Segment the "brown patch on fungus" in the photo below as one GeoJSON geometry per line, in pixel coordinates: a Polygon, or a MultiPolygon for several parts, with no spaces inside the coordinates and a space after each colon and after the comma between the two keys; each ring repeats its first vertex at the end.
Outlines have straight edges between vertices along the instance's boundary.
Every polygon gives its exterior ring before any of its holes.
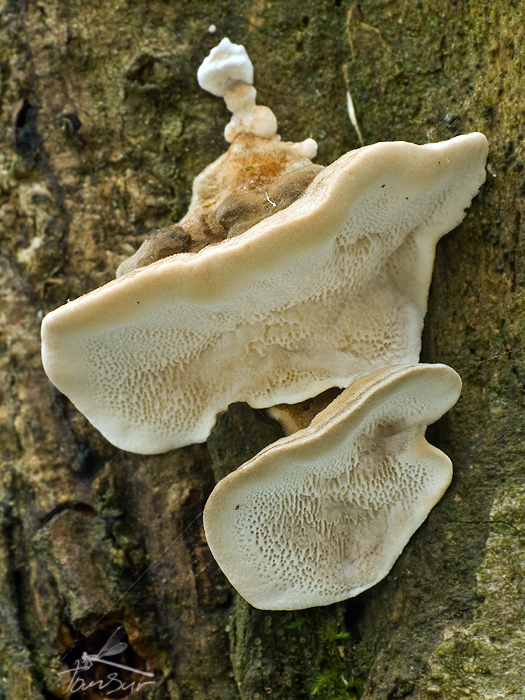
{"type": "Polygon", "coordinates": [[[239,235],[263,219],[284,209],[301,196],[313,179],[324,168],[314,164],[296,148],[296,144],[285,142],[270,142],[266,139],[249,134],[243,134],[236,139],[227,152],[195,178],[191,203],[188,213],[179,223],[156,232],[145,241],[136,253],[121,264],[117,271],[117,279],[134,270],[171,255],[183,252],[196,252],[227,237],[239,235]]]}
{"type": "Polygon", "coordinates": [[[118,276],[122,276],[135,269],[149,265],[161,259],[174,255],[187,252],[191,249],[192,239],[190,234],[185,231],[180,225],[174,224],[157,230],[146,239],[135,254],[120,265],[118,276]]]}
{"type": "Polygon", "coordinates": [[[286,208],[301,196],[317,174],[323,170],[322,166],[311,164],[284,174],[264,187],[260,186],[252,190],[239,192],[227,196],[221,203],[217,209],[216,220],[224,229],[229,237],[240,235],[264,219],[286,208]]]}

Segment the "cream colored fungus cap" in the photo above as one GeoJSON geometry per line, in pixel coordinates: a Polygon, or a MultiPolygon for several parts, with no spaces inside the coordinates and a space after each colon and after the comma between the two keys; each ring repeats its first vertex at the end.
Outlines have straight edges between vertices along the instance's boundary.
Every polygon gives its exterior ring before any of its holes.
{"type": "Polygon", "coordinates": [[[450,458],[425,440],[425,429],[458,401],[462,381],[454,370],[444,365],[419,364],[383,368],[353,383],[306,428],[273,444],[217,484],[204,509],[204,527],[212,554],[235,589],[255,608],[274,610],[293,610],[329,604],[354,596],[378,582],[387,574],[409,540],[448,487],[453,473],[450,458]]]}
{"type": "Polygon", "coordinates": [[[134,271],[46,315],[42,325],[42,359],[47,376],[112,444],[137,453],[158,453],[207,439],[218,412],[237,400],[258,408],[301,401],[334,386],[345,387],[356,377],[388,365],[417,362],[437,239],[460,223],[485,177],[486,138],[477,132],[440,143],[421,146],[400,142],[374,144],[344,155],[317,175],[300,199],[236,237],[206,247],[199,252],[174,255],[134,271]]]}

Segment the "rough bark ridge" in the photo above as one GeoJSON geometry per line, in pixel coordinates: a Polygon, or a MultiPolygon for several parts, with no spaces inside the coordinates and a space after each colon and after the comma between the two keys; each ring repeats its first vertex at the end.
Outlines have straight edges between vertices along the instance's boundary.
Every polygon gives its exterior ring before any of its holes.
{"type": "MultiPolygon", "coordinates": [[[[363,0],[359,6],[339,0],[188,2],[181,1],[13,0],[0,3],[0,234],[1,238],[0,439],[0,698],[103,698],[97,688],[71,693],[65,671],[84,651],[96,654],[119,624],[126,628],[128,648],[113,661],[155,674],[154,683],[139,692],[147,698],[246,700],[304,698],[434,698],[524,698],[525,476],[524,398],[525,286],[523,212],[525,189],[522,80],[525,73],[525,6],[520,2],[363,0]],[[117,452],[47,383],[39,359],[39,324],[43,313],[111,279],[119,262],[135,250],[151,229],[177,221],[185,212],[194,175],[226,148],[221,133],[228,116],[221,101],[199,90],[194,75],[202,59],[223,35],[246,45],[255,67],[259,102],[275,110],[283,137],[297,142],[311,135],[320,145],[318,162],[326,163],[360,144],[347,116],[346,89],[350,88],[364,142],[401,139],[419,143],[480,129],[490,138],[489,177],[462,226],[439,245],[426,328],[423,360],[447,362],[461,373],[465,390],[456,408],[432,430],[431,440],[451,456],[456,470],[453,484],[383,583],[348,603],[297,613],[265,613],[253,610],[233,593],[206,549],[200,512],[217,475],[236,467],[278,434],[262,415],[236,405],[219,422],[208,447],[197,446],[161,456],[141,457],[117,452]]],[[[83,680],[106,682],[111,668],[96,663],[83,680]]],[[[121,672],[127,683],[148,677],[121,672]]]]}

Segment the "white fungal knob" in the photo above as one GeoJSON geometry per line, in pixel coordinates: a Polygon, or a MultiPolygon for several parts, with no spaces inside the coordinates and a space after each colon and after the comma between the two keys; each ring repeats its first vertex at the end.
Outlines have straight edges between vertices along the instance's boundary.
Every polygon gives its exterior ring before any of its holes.
{"type": "Polygon", "coordinates": [[[223,38],[204,60],[197,72],[197,77],[200,87],[216,96],[222,97],[228,85],[234,82],[240,81],[253,85],[254,69],[244,46],[234,44],[227,38],[223,38]]]}

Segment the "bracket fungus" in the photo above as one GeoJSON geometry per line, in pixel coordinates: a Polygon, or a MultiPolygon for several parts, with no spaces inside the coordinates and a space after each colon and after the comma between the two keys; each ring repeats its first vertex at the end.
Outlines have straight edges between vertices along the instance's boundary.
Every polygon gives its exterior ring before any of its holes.
{"type": "Polygon", "coordinates": [[[357,377],[387,365],[418,362],[421,334],[437,240],[460,222],[484,178],[486,139],[475,133],[440,143],[421,146],[400,142],[375,144],[346,154],[316,175],[303,194],[288,206],[256,224],[243,233],[192,253],[175,254],[134,271],[46,315],[42,328],[44,368],[50,379],[114,445],[136,453],[157,453],[206,439],[218,413],[233,402],[244,401],[257,408],[302,401],[335,386],[346,387],[357,377]]]}
{"type": "MultiPolygon", "coordinates": [[[[461,384],[455,372],[442,365],[416,365],[437,240],[460,223],[485,178],[486,138],[479,132],[421,146],[403,142],[379,143],[347,153],[326,168],[311,163],[318,147],[311,138],[295,144],[280,140],[273,112],[254,103],[253,67],[244,49],[224,39],[199,68],[199,84],[224,99],[233,116],[224,133],[230,149],[195,178],[190,208],[182,221],[155,232],[117,271],[117,279],[46,315],[42,325],[42,362],[49,378],[112,444],[134,453],[155,454],[207,439],[218,413],[239,400],[259,409],[295,403],[321,395],[318,406],[328,405],[309,425],[269,447],[217,485],[205,509],[205,527],[212,551],[235,587],[256,607],[287,609],[325,604],[357,594],[383,577],[451,480],[451,460],[424,440],[425,428],[456,402],[461,384]],[[336,388],[346,390],[332,401],[336,388]]],[[[276,407],[276,415],[284,415],[286,407],[276,407]]],[[[311,419],[302,411],[303,425],[311,419]]]]}
{"type": "Polygon", "coordinates": [[[452,475],[451,459],[424,439],[425,428],[453,406],[459,396],[462,382],[455,371],[444,365],[417,364],[388,367],[374,372],[350,386],[311,422],[310,426],[267,447],[247,463],[221,480],[210,495],[204,511],[205,532],[211,551],[234,588],[255,608],[288,610],[329,604],[354,596],[378,582],[387,574],[416,529],[420,526],[449,485],[452,475]]]}

